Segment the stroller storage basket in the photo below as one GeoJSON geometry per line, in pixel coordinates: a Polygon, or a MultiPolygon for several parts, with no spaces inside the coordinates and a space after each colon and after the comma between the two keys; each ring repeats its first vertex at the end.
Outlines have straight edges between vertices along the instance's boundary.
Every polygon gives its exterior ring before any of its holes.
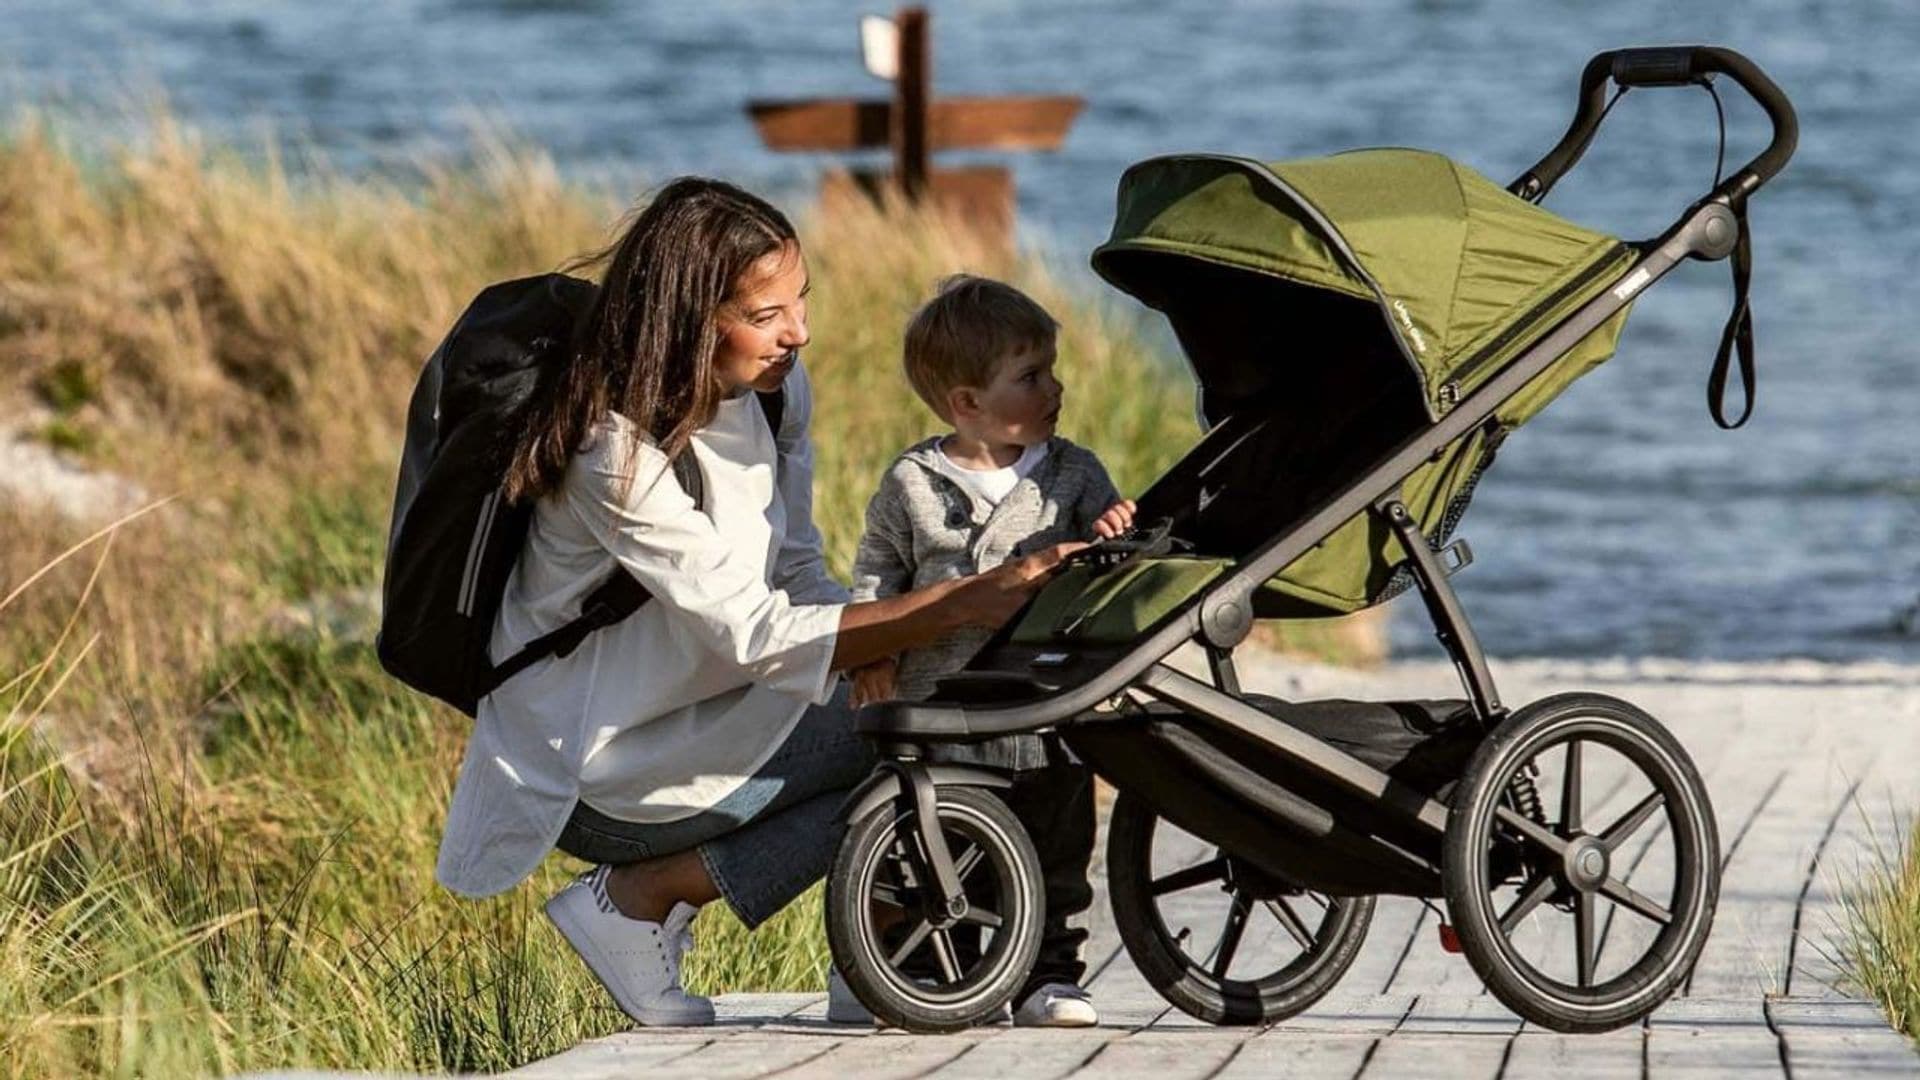
{"type": "MultiPolygon", "coordinates": [[[[1269,746],[1166,706],[1157,705],[1130,719],[1069,725],[1062,732],[1067,745],[1114,786],[1146,800],[1160,816],[1288,884],[1332,895],[1392,894],[1435,897],[1441,895],[1439,842],[1376,804],[1337,787],[1269,746]]],[[[1368,702],[1334,700],[1293,703],[1253,694],[1245,699],[1266,713],[1369,764],[1423,795],[1445,801],[1482,737],[1483,729],[1463,700],[1368,702]]]]}

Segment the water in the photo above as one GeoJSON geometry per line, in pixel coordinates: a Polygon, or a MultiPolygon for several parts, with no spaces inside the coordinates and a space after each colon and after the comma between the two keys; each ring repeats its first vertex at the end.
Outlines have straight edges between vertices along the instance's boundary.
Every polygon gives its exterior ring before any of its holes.
{"type": "MultiPolygon", "coordinates": [[[[1912,117],[1920,99],[1920,10],[1906,0],[1729,3],[1374,0],[1364,3],[1004,2],[932,5],[939,93],[1074,92],[1090,102],[1061,153],[1015,156],[1024,241],[1077,266],[1106,232],[1114,183],[1128,163],[1158,153],[1201,149],[1290,158],[1364,145],[1415,145],[1445,152],[1505,182],[1552,146],[1571,116],[1577,71],[1592,52],[1621,45],[1702,42],[1731,45],[1757,60],[1794,99],[1804,129],[1795,161],[1753,204],[1760,408],[1746,430],[1722,434],[1705,415],[1703,384],[1730,298],[1725,264],[1684,266],[1641,300],[1617,357],[1508,442],[1463,528],[1479,559],[1457,582],[1489,648],[1502,655],[1881,658],[1920,657],[1920,360],[1908,324],[1920,270],[1920,145],[1912,117]]],[[[14,101],[84,106],[158,85],[194,124],[245,143],[266,127],[357,170],[459,146],[483,114],[550,150],[569,176],[636,189],[682,170],[724,174],[793,202],[802,199],[822,158],[764,152],[739,108],[747,98],[883,93],[857,63],[854,22],[868,7],[829,0],[629,4],[605,0],[409,0],[292,4],[31,0],[6,4],[10,33],[0,45],[0,93],[14,101]]],[[[1587,157],[1547,204],[1578,221],[1636,239],[1663,229],[1711,180],[1716,126],[1710,99],[1693,89],[1635,92],[1622,101],[1587,157]]],[[[1730,168],[1763,144],[1764,118],[1729,84],[1730,168]]],[[[1400,600],[1393,628],[1400,649],[1433,649],[1416,602],[1400,600]]]]}

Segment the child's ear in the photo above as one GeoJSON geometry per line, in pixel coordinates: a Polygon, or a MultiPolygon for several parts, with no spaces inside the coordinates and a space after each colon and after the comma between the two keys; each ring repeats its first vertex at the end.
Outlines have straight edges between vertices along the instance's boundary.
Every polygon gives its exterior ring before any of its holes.
{"type": "Polygon", "coordinates": [[[953,416],[971,418],[980,412],[979,394],[975,388],[962,386],[949,389],[947,396],[948,409],[953,416]]]}

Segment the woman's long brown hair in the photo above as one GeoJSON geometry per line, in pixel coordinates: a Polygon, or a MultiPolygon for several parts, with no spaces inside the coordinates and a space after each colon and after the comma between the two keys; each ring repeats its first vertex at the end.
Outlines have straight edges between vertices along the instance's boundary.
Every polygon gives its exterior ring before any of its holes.
{"type": "MultiPolygon", "coordinates": [[[[598,294],[575,328],[571,361],[532,400],[505,479],[505,493],[511,501],[537,498],[559,488],[571,458],[610,411],[626,417],[670,458],[682,451],[695,431],[711,422],[722,396],[713,367],[721,309],[755,261],[796,241],[795,229],[779,211],[760,198],[721,180],[684,176],[662,187],[607,249],[573,263],[571,269],[606,264],[598,294]]],[[[632,454],[620,466],[631,481],[632,454]]]]}

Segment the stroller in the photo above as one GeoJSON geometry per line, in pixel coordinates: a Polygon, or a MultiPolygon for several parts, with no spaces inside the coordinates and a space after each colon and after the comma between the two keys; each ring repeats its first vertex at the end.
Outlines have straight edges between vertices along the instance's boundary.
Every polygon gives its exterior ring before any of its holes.
{"type": "Polygon", "coordinates": [[[1116,931],[1139,972],[1174,1006],[1212,1024],[1267,1024],[1301,1012],[1328,992],[1356,958],[1381,893],[1443,900],[1455,944],[1490,991],[1525,1020],[1565,1032],[1604,1031],[1641,1020],[1686,980],[1710,932],[1721,854],[1708,792],[1683,748],[1655,719],[1626,702],[1594,693],[1566,693],[1511,709],[1503,704],[1449,579],[1472,555],[1452,533],[1502,438],[1612,353],[1631,300],[1685,258],[1734,258],[1736,303],[1708,389],[1714,419],[1731,428],[1721,409],[1730,356],[1737,350],[1749,412],[1753,394],[1744,203],[1792,155],[1798,126],[1784,94],[1743,55],[1710,46],[1602,52],[1584,68],[1577,116],[1555,149],[1505,189],[1434,153],[1382,148],[1276,165],[1224,155],[1179,155],[1140,162],[1122,177],[1112,237],[1092,255],[1101,277],[1166,315],[1196,376],[1204,437],[1139,499],[1134,533],[1084,549],[928,701],[870,704],[857,717],[882,762],[847,804],[848,828],[827,883],[831,951],[852,990],[882,1021],[916,1031],[955,1031],[985,1019],[1021,985],[1038,952],[1044,895],[1033,844],[994,791],[1009,782],[993,770],[927,761],[929,745],[1049,731],[1116,789],[1105,864],[1116,931]],[[1535,205],[1581,156],[1607,111],[1606,88],[1706,84],[1723,72],[1760,103],[1773,123],[1771,144],[1652,241],[1625,243],[1559,219],[1535,205]],[[1411,589],[1417,590],[1465,686],[1463,700],[1287,702],[1240,691],[1231,654],[1259,618],[1345,614],[1411,589]],[[1156,866],[1156,839],[1181,829],[1206,846],[1179,865],[1156,866]],[[1193,933],[1194,895],[1225,902],[1217,932],[1193,933]],[[1188,643],[1205,656],[1205,678],[1167,662],[1188,643]],[[1255,956],[1254,917],[1272,920],[1255,956]]]}

